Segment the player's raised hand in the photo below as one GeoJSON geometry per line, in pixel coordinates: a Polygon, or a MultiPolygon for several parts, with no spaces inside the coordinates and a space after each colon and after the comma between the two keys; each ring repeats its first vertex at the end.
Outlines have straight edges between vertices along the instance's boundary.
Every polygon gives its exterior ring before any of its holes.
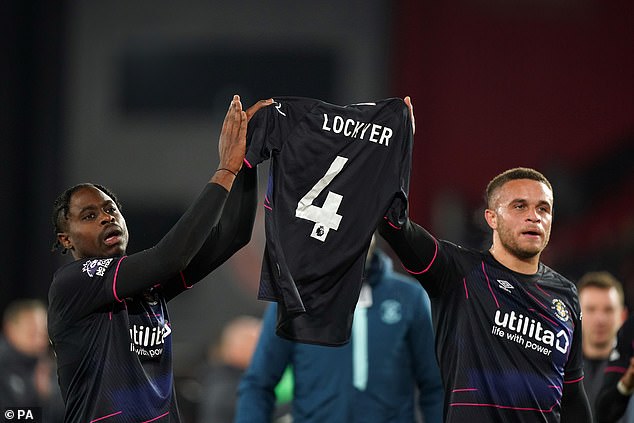
{"type": "Polygon", "coordinates": [[[413,134],[415,134],[415,121],[413,109],[413,105],[409,96],[404,97],[404,101],[408,107],[409,108],[410,116],[412,122],[412,126],[413,134]]]}
{"type": "Polygon", "coordinates": [[[631,358],[630,359],[630,364],[626,371],[621,378],[620,381],[623,386],[626,390],[631,392],[634,388],[634,357],[633,357],[631,358]]]}
{"type": "Polygon", "coordinates": [[[211,181],[219,184],[230,190],[235,177],[240,170],[242,166],[245,155],[246,144],[247,124],[253,115],[260,109],[273,103],[272,99],[258,101],[245,112],[242,107],[239,95],[234,95],[226,115],[224,119],[218,146],[220,162],[218,168],[211,181]]]}
{"type": "Polygon", "coordinates": [[[246,142],[247,115],[242,109],[239,95],[234,95],[224,120],[218,144],[220,163],[218,169],[229,172],[236,175],[241,168],[245,154],[246,142]]]}

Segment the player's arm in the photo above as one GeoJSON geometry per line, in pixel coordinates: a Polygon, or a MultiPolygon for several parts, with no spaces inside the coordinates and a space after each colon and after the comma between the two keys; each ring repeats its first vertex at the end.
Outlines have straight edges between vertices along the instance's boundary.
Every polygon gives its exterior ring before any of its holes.
{"type": "MultiPolygon", "coordinates": [[[[618,421],[625,413],[628,405],[632,396],[627,390],[630,385],[628,385],[622,382],[623,378],[632,378],[634,375],[634,357],[626,373],[611,371],[605,373],[601,390],[599,391],[596,402],[596,411],[598,423],[612,423],[618,421]],[[619,391],[618,387],[619,382],[623,383],[623,392],[619,391]],[[629,376],[625,377],[627,372],[629,372],[629,376]]],[[[634,390],[634,385],[633,383],[631,389],[634,390]]]]}
{"type": "Polygon", "coordinates": [[[592,423],[592,416],[589,402],[581,379],[576,381],[571,383],[564,383],[561,405],[561,423],[592,423]]]}
{"type": "Polygon", "coordinates": [[[592,422],[592,414],[589,402],[583,383],[582,325],[581,312],[576,287],[572,284],[570,285],[571,309],[571,314],[573,327],[572,340],[570,344],[570,349],[567,361],[564,370],[564,379],[561,403],[561,422],[588,423],[592,422]]]}
{"type": "MultiPolygon", "coordinates": [[[[405,224],[400,227],[394,226],[386,217],[378,226],[379,233],[389,244],[398,256],[404,268],[424,286],[429,295],[436,296],[440,293],[442,286],[434,283],[434,279],[429,276],[432,265],[443,266],[440,262],[445,259],[439,256],[439,243],[430,233],[407,217],[405,224]]],[[[404,100],[409,110],[412,134],[415,134],[416,127],[412,101],[407,95],[404,100]]]]}
{"type": "Polygon", "coordinates": [[[615,422],[625,414],[629,402],[634,388],[634,362],[632,342],[632,336],[634,333],[634,317],[630,317],[619,330],[617,337],[617,342],[615,359],[608,362],[605,371],[602,386],[598,394],[596,402],[596,406],[598,421],[601,423],[615,422]]]}
{"type": "MultiPolygon", "coordinates": [[[[219,221],[199,251],[183,273],[185,282],[188,286],[199,281],[227,260],[250,241],[256,213],[258,189],[257,174],[257,168],[251,168],[244,166],[235,179],[219,221]]],[[[272,100],[260,100],[246,111],[247,123],[256,112],[266,106],[272,104],[272,100]]]]}
{"type": "Polygon", "coordinates": [[[194,258],[183,272],[184,281],[189,286],[201,280],[227,260],[250,241],[256,213],[257,199],[257,169],[243,168],[236,179],[224,207],[218,223],[213,229],[210,235],[194,258]]]}
{"type": "Polygon", "coordinates": [[[116,300],[135,294],[148,287],[167,280],[185,269],[200,249],[218,223],[235,178],[234,174],[240,170],[245,153],[247,118],[238,96],[234,96],[224,120],[219,142],[220,163],[218,169],[197,199],[163,238],[153,247],[129,256],[119,263],[115,277],[113,290],[116,300]]]}
{"type": "Polygon", "coordinates": [[[242,378],[238,388],[238,401],[236,407],[235,423],[267,423],[272,421],[276,401],[275,389],[291,359],[293,343],[279,337],[275,334],[276,322],[276,304],[272,303],[267,309],[263,318],[262,328],[257,346],[248,368],[242,378]]]}
{"type": "Polygon", "coordinates": [[[441,288],[433,285],[428,275],[433,265],[438,266],[438,261],[442,259],[438,252],[438,241],[426,230],[408,218],[403,226],[399,228],[394,226],[384,219],[378,228],[380,234],[388,243],[398,256],[404,268],[424,286],[430,296],[437,296],[441,288]]]}

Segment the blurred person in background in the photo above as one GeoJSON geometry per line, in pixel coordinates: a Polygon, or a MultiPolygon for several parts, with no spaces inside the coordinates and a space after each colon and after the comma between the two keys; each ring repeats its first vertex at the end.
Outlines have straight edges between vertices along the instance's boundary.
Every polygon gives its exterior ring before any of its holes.
{"type": "Polygon", "coordinates": [[[210,367],[202,377],[201,385],[202,389],[197,420],[200,423],[231,423],[234,419],[237,397],[237,390],[240,379],[250,363],[261,329],[261,319],[249,316],[239,316],[228,323],[223,329],[219,342],[211,348],[209,356],[210,367]]]}
{"type": "Polygon", "coordinates": [[[610,353],[616,346],[618,330],[627,317],[627,311],[624,302],[624,293],[622,285],[613,275],[605,271],[599,272],[588,272],[579,279],[577,286],[582,314],[582,344],[584,363],[584,384],[593,413],[594,419],[597,420],[597,413],[594,405],[603,380],[605,370],[610,353]]]}
{"type": "Polygon", "coordinates": [[[49,349],[49,342],[46,323],[47,316],[46,307],[42,301],[33,299],[21,299],[10,303],[4,312],[3,321],[3,335],[0,339],[0,409],[7,407],[41,407],[44,421],[48,423],[61,422],[63,415],[63,406],[59,389],[54,381],[54,368],[49,349]]]}
{"type": "Polygon", "coordinates": [[[634,313],[630,316],[619,330],[617,336],[617,345],[611,353],[606,367],[602,385],[596,400],[597,422],[602,423],[610,423],[619,422],[634,423],[634,407],[631,399],[634,392],[634,313]]]}
{"type": "Polygon", "coordinates": [[[294,388],[291,406],[291,415],[293,423],[416,422],[421,414],[426,423],[440,423],[442,419],[442,385],[435,355],[429,298],[422,288],[410,278],[392,271],[392,261],[376,247],[373,239],[366,264],[365,281],[355,310],[351,340],[346,345],[333,347],[294,342],[276,336],[277,303],[272,303],[265,311],[262,330],[253,359],[239,386],[235,423],[260,423],[273,421],[276,401],[275,388],[289,365],[292,370],[294,388]]]}

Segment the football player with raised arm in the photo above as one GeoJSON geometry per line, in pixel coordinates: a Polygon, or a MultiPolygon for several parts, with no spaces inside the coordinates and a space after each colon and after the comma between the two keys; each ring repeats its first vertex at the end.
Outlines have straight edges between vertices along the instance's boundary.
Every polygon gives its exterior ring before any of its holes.
{"type": "Polygon", "coordinates": [[[238,96],[234,96],[224,121],[219,140],[219,165],[199,196],[167,234],[153,247],[127,256],[128,232],[119,202],[113,193],[101,185],[84,183],[68,188],[55,200],[52,218],[56,236],[55,247],[72,254],[74,261],[60,268],[55,274],[49,292],[48,331],[58,360],[58,378],[66,408],[64,421],[68,423],[179,422],[172,368],[172,325],[167,309],[167,302],[205,277],[249,241],[254,220],[257,200],[257,179],[255,170],[242,169],[245,152],[247,122],[254,112],[272,102],[263,100],[244,112],[238,96]]]}
{"type": "MultiPolygon", "coordinates": [[[[461,247],[448,241],[438,239],[408,218],[400,228],[385,222],[380,225],[380,232],[398,255],[403,265],[426,289],[431,299],[438,357],[445,390],[445,422],[591,422],[591,412],[582,381],[583,373],[580,308],[575,285],[540,261],[540,257],[549,240],[553,215],[554,198],[551,183],[539,172],[529,168],[518,167],[504,172],[493,178],[487,186],[484,217],[492,232],[493,243],[488,250],[480,251],[461,247]]],[[[412,111],[411,99],[405,98],[412,111]]]]}

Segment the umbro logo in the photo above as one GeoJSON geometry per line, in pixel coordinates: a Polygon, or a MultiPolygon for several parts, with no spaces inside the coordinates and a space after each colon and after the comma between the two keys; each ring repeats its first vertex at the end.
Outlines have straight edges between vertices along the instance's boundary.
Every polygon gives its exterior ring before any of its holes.
{"type": "Polygon", "coordinates": [[[498,279],[497,281],[499,285],[500,288],[508,292],[509,293],[511,293],[511,289],[514,289],[514,286],[510,283],[507,281],[498,279]]]}

